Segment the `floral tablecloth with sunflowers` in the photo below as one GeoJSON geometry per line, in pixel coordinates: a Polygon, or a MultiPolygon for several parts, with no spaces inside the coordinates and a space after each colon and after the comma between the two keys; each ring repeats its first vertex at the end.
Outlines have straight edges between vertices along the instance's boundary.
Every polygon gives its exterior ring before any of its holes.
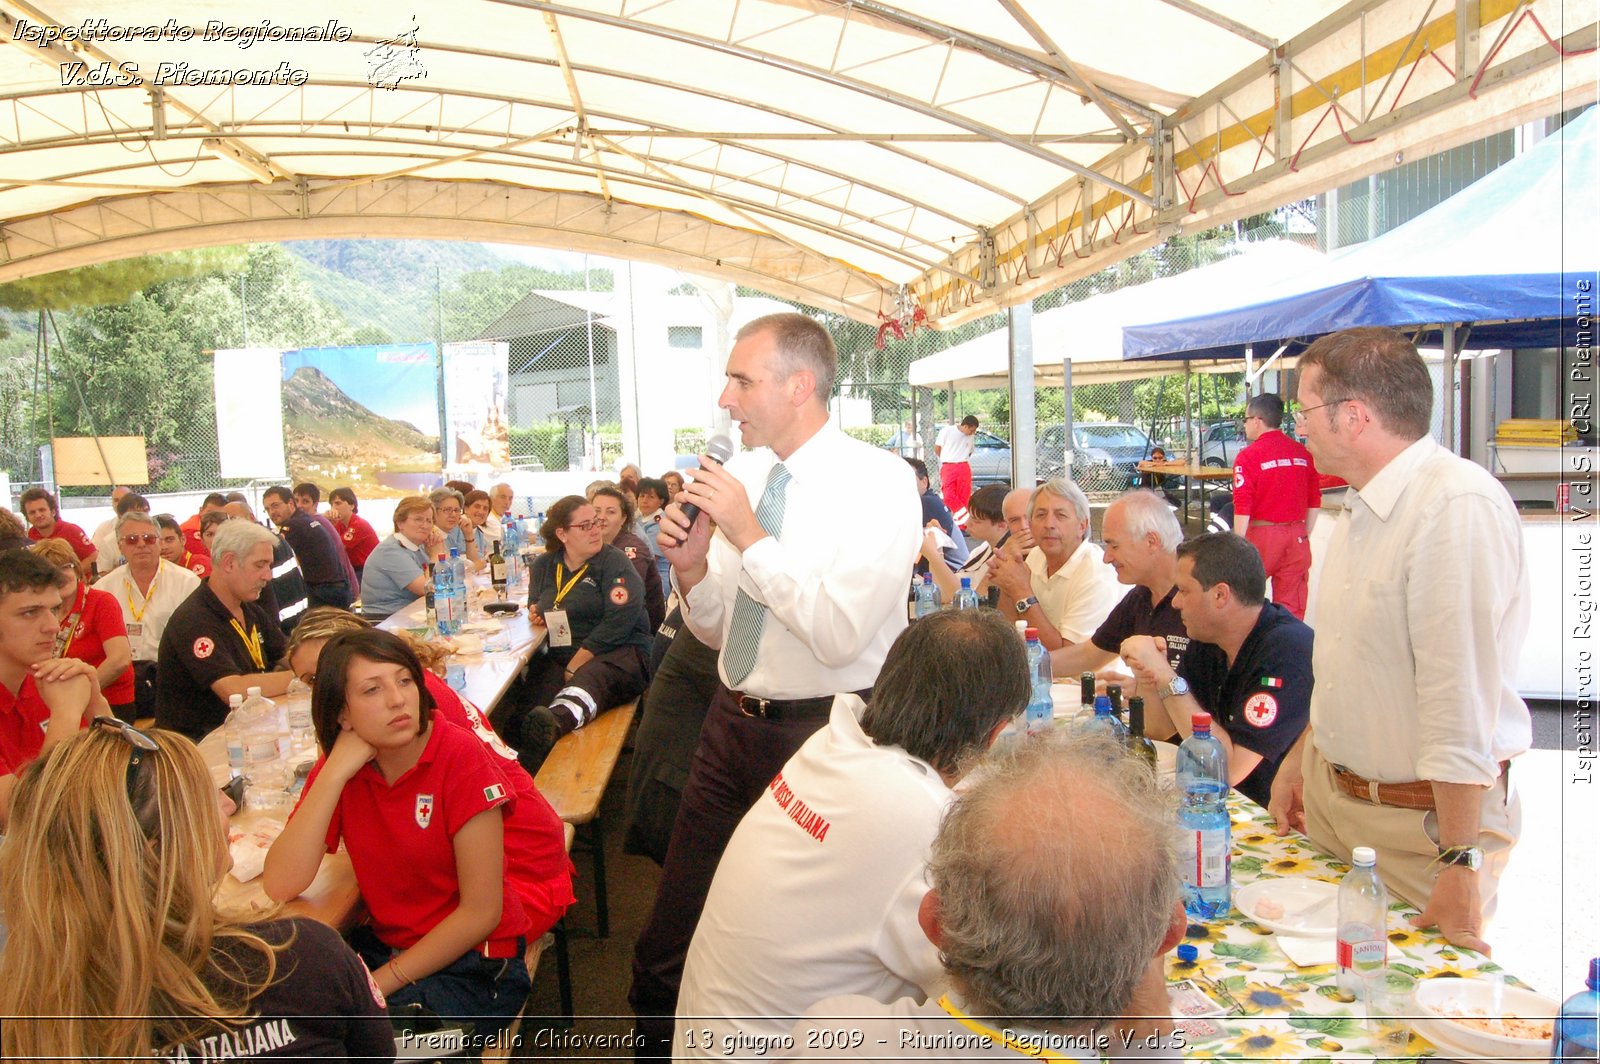
{"type": "MultiPolygon", "coordinates": [[[[1190,924],[1185,941],[1198,949],[1194,962],[1169,958],[1169,980],[1190,979],[1231,1009],[1228,1015],[1185,1022],[1186,1057],[1247,1060],[1294,1059],[1371,1059],[1379,1054],[1378,1044],[1368,1036],[1363,1003],[1339,1000],[1336,965],[1298,967],[1277,944],[1277,933],[1250,920],[1234,907],[1228,919],[1190,924]]],[[[1263,876],[1304,877],[1338,883],[1350,866],[1319,851],[1303,835],[1277,836],[1264,809],[1234,792],[1229,800],[1233,824],[1232,876],[1235,890],[1263,876]]],[[[1405,901],[1391,900],[1388,964],[1420,979],[1471,978],[1501,969],[1476,951],[1453,948],[1437,931],[1417,931],[1406,919],[1418,911],[1405,901]]],[[[1414,1033],[1408,1051],[1418,1057],[1432,1057],[1436,1051],[1432,1044],[1414,1033]]]]}

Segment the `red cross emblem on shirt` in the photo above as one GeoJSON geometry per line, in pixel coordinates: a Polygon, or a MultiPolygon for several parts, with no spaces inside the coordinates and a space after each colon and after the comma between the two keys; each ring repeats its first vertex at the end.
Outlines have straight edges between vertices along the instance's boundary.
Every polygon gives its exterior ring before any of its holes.
{"type": "Polygon", "coordinates": [[[433,796],[429,794],[418,794],[416,799],[415,812],[415,819],[419,828],[426,829],[430,825],[433,808],[433,796]]]}

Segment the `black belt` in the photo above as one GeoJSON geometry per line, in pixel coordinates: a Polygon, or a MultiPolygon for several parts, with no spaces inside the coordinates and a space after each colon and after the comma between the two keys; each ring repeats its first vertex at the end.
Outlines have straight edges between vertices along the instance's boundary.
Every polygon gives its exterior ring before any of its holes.
{"type": "MultiPolygon", "coordinates": [[[[835,695],[796,699],[769,699],[729,690],[735,706],[746,717],[776,721],[789,721],[827,718],[831,711],[835,695]]],[[[860,691],[852,692],[865,700],[870,698],[871,688],[860,691]]]]}

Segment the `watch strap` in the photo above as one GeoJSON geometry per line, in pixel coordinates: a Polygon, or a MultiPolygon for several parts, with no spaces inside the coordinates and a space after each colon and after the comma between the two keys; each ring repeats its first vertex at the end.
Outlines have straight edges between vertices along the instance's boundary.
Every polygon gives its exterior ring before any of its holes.
{"type": "Polygon", "coordinates": [[[1019,600],[1015,603],[1016,614],[1020,615],[1025,614],[1029,609],[1038,604],[1038,599],[1031,595],[1023,599],[1019,600]]]}

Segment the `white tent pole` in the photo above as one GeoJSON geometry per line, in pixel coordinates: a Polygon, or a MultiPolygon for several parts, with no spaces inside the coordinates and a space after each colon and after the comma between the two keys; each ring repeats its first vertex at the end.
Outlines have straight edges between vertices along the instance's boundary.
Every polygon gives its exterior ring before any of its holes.
{"type": "Polygon", "coordinates": [[[1064,421],[1062,467],[1064,478],[1071,479],[1072,473],[1068,463],[1068,457],[1071,452],[1071,442],[1073,438],[1074,412],[1072,392],[1073,386],[1073,369],[1070,355],[1063,355],[1063,393],[1064,421]]]}
{"type": "Polygon", "coordinates": [[[1441,388],[1441,431],[1443,445],[1453,453],[1457,451],[1455,440],[1455,380],[1457,349],[1457,325],[1452,322],[1442,325],[1443,369],[1441,388]]]}
{"type": "Polygon", "coordinates": [[[1035,448],[1036,444],[1035,393],[1031,303],[1025,301],[1009,309],[1009,390],[1011,421],[1012,461],[1012,484],[1019,487],[1033,487],[1037,471],[1035,448]]]}

